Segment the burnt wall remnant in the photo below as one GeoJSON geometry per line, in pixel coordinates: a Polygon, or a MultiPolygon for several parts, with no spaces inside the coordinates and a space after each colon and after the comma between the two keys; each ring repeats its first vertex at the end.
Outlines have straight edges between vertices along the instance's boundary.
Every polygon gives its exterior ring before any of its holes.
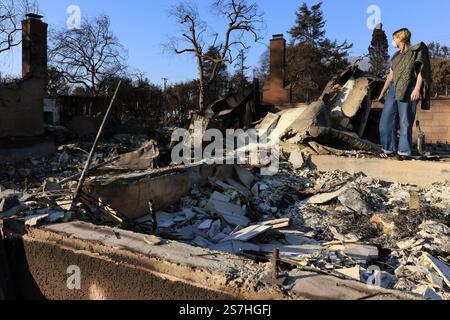
{"type": "Polygon", "coordinates": [[[47,80],[47,31],[48,25],[42,21],[42,16],[32,14],[28,14],[22,22],[22,79],[15,82],[0,86],[0,138],[13,137],[19,137],[17,138],[38,136],[44,134],[44,125],[43,102],[45,95],[47,80]]]}

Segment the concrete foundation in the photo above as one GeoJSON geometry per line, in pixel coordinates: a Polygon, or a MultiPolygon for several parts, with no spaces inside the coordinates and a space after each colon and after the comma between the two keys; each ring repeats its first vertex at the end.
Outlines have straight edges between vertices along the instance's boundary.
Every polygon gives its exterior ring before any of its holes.
{"type": "Polygon", "coordinates": [[[162,240],[159,244],[149,244],[145,235],[78,222],[69,222],[29,230],[28,234],[22,236],[9,233],[6,245],[14,283],[14,294],[16,299],[85,300],[205,300],[284,300],[313,298],[318,299],[360,299],[373,296],[384,299],[411,299],[412,297],[398,292],[379,289],[374,290],[359,282],[325,278],[316,274],[296,274],[289,278],[290,283],[298,283],[293,291],[259,280],[268,266],[235,256],[194,247],[180,243],[162,240]],[[73,275],[79,275],[79,288],[74,288],[73,275]],[[308,293],[319,291],[320,295],[308,293]]]}
{"type": "MultiPolygon", "coordinates": [[[[18,269],[13,270],[16,282],[16,297],[22,299],[115,300],[183,300],[282,299],[288,298],[278,288],[269,286],[257,293],[244,285],[233,284],[229,275],[236,272],[250,283],[252,273],[244,274],[244,269],[248,271],[253,262],[219,253],[213,254],[205,250],[174,242],[165,242],[160,245],[150,245],[145,240],[145,235],[137,234],[121,230],[117,231],[79,222],[56,225],[41,229],[32,229],[25,237],[9,241],[9,258],[18,269]],[[79,267],[81,283],[80,289],[71,290],[67,285],[70,275],[71,266],[79,267]]],[[[259,269],[255,265],[255,273],[259,269]]]]}
{"type": "Polygon", "coordinates": [[[234,173],[234,166],[212,166],[203,165],[187,168],[183,168],[176,172],[172,173],[158,173],[158,171],[154,171],[138,174],[129,174],[111,177],[97,178],[88,185],[87,189],[91,195],[132,219],[136,219],[149,214],[149,201],[153,202],[155,211],[165,210],[189,194],[193,186],[206,184],[211,179],[221,180],[233,177],[234,173]]]}
{"type": "Polygon", "coordinates": [[[414,185],[421,187],[426,187],[436,183],[442,182],[450,179],[450,162],[416,161],[402,161],[375,159],[360,159],[346,158],[331,156],[311,156],[311,163],[313,168],[323,172],[328,171],[333,171],[337,170],[354,174],[362,172],[367,176],[380,179],[387,182],[414,185]]]}

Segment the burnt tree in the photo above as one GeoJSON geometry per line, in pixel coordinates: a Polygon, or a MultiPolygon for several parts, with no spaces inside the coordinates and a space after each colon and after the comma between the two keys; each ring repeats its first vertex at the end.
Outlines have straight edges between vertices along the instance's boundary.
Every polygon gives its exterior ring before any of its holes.
{"type": "Polygon", "coordinates": [[[171,9],[170,15],[176,18],[177,23],[182,27],[181,37],[172,38],[167,47],[177,54],[190,53],[195,57],[198,71],[198,82],[199,94],[198,103],[200,112],[205,110],[206,104],[205,99],[208,87],[214,83],[225,65],[232,64],[236,59],[236,55],[234,49],[248,48],[245,37],[249,34],[256,43],[262,39],[261,32],[264,28],[263,16],[256,2],[252,3],[245,0],[214,0],[212,6],[213,11],[220,17],[224,17],[227,21],[226,29],[222,37],[216,33],[208,37],[207,33],[208,29],[207,24],[201,20],[198,9],[194,4],[186,2],[181,3],[171,9]],[[206,76],[205,69],[206,63],[212,65],[212,71],[206,76]],[[213,52],[208,48],[217,48],[213,52]]]}
{"type": "Polygon", "coordinates": [[[22,43],[20,32],[22,30],[21,21],[27,13],[38,13],[38,7],[36,1],[24,0],[19,1],[15,0],[0,0],[0,54],[9,50],[21,44],[22,43]]]}
{"type": "Polygon", "coordinates": [[[111,23],[109,17],[105,16],[101,16],[91,20],[85,19],[82,23],[79,29],[68,30],[65,28],[52,32],[50,37],[52,44],[49,54],[51,67],[58,72],[73,86],[82,86],[89,93],[91,97],[97,97],[102,91],[105,85],[110,79],[119,76],[126,68],[125,61],[126,51],[115,35],[111,32],[111,23]]]}

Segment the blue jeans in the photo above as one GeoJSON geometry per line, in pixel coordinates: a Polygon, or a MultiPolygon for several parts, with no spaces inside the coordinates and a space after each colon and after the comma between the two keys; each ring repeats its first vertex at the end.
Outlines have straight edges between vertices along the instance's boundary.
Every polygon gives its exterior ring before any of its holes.
{"type": "Polygon", "coordinates": [[[399,155],[410,156],[413,154],[413,128],[417,110],[417,102],[410,101],[410,97],[415,87],[415,82],[410,84],[407,95],[408,101],[403,102],[396,100],[395,93],[395,86],[392,84],[385,99],[384,109],[382,115],[380,126],[381,143],[385,152],[390,153],[398,152],[399,155]],[[400,127],[400,139],[398,139],[398,123],[400,127]]]}

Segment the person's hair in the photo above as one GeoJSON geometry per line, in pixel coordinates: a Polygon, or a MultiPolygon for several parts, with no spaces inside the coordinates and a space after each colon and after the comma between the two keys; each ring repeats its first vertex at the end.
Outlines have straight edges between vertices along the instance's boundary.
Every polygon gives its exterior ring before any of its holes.
{"type": "Polygon", "coordinates": [[[399,30],[395,32],[394,32],[393,36],[396,37],[396,36],[400,37],[401,41],[406,42],[404,43],[410,44],[411,42],[411,40],[412,34],[410,30],[406,28],[403,28],[399,30]]]}

